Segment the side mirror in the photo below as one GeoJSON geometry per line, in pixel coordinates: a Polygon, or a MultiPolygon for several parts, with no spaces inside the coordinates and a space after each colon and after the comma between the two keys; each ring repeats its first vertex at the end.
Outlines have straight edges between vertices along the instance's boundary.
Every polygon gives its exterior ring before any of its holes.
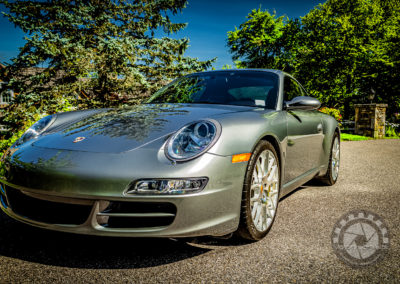
{"type": "Polygon", "coordinates": [[[284,104],[284,109],[287,110],[293,110],[297,109],[302,110],[310,110],[317,109],[321,106],[321,102],[318,99],[307,96],[300,96],[294,98],[290,101],[285,101],[284,104]]]}

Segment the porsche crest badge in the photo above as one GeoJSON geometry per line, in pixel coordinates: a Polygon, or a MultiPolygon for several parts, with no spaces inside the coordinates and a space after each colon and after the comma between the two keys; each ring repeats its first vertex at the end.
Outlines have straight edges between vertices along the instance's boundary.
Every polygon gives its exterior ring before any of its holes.
{"type": "Polygon", "coordinates": [[[74,139],[73,143],[77,143],[82,141],[86,139],[86,137],[78,137],[74,139]]]}

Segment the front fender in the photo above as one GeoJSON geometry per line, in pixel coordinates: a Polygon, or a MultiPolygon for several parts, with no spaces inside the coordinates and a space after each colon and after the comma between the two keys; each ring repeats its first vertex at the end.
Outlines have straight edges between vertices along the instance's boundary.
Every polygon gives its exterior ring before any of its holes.
{"type": "Polygon", "coordinates": [[[271,136],[280,143],[285,140],[287,133],[287,129],[286,120],[283,112],[279,111],[273,111],[269,112],[261,111],[252,111],[254,112],[237,113],[233,116],[226,116],[215,118],[221,123],[222,129],[221,135],[217,143],[207,152],[214,154],[224,156],[228,156],[241,153],[251,153],[260,140],[267,136],[271,136]]]}

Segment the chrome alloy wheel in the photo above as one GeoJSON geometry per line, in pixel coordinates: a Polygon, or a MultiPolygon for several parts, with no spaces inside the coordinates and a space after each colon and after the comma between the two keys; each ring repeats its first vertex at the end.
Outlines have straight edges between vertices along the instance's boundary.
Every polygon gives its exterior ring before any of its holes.
{"type": "Polygon", "coordinates": [[[332,148],[331,168],[332,176],[333,180],[337,181],[336,180],[338,176],[339,171],[340,159],[340,146],[339,141],[337,136],[334,140],[332,148]]]}
{"type": "Polygon", "coordinates": [[[271,225],[275,215],[279,196],[279,173],[277,159],[271,150],[264,150],[257,159],[253,172],[250,193],[251,216],[254,225],[258,231],[263,232],[267,230],[271,225]]]}

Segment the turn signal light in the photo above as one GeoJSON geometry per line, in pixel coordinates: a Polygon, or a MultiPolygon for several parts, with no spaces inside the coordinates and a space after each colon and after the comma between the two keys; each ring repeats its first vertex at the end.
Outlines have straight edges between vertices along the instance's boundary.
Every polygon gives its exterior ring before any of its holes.
{"type": "Polygon", "coordinates": [[[251,153],[243,153],[241,154],[237,154],[232,156],[232,163],[246,162],[249,161],[250,157],[251,157],[251,153]]]}

